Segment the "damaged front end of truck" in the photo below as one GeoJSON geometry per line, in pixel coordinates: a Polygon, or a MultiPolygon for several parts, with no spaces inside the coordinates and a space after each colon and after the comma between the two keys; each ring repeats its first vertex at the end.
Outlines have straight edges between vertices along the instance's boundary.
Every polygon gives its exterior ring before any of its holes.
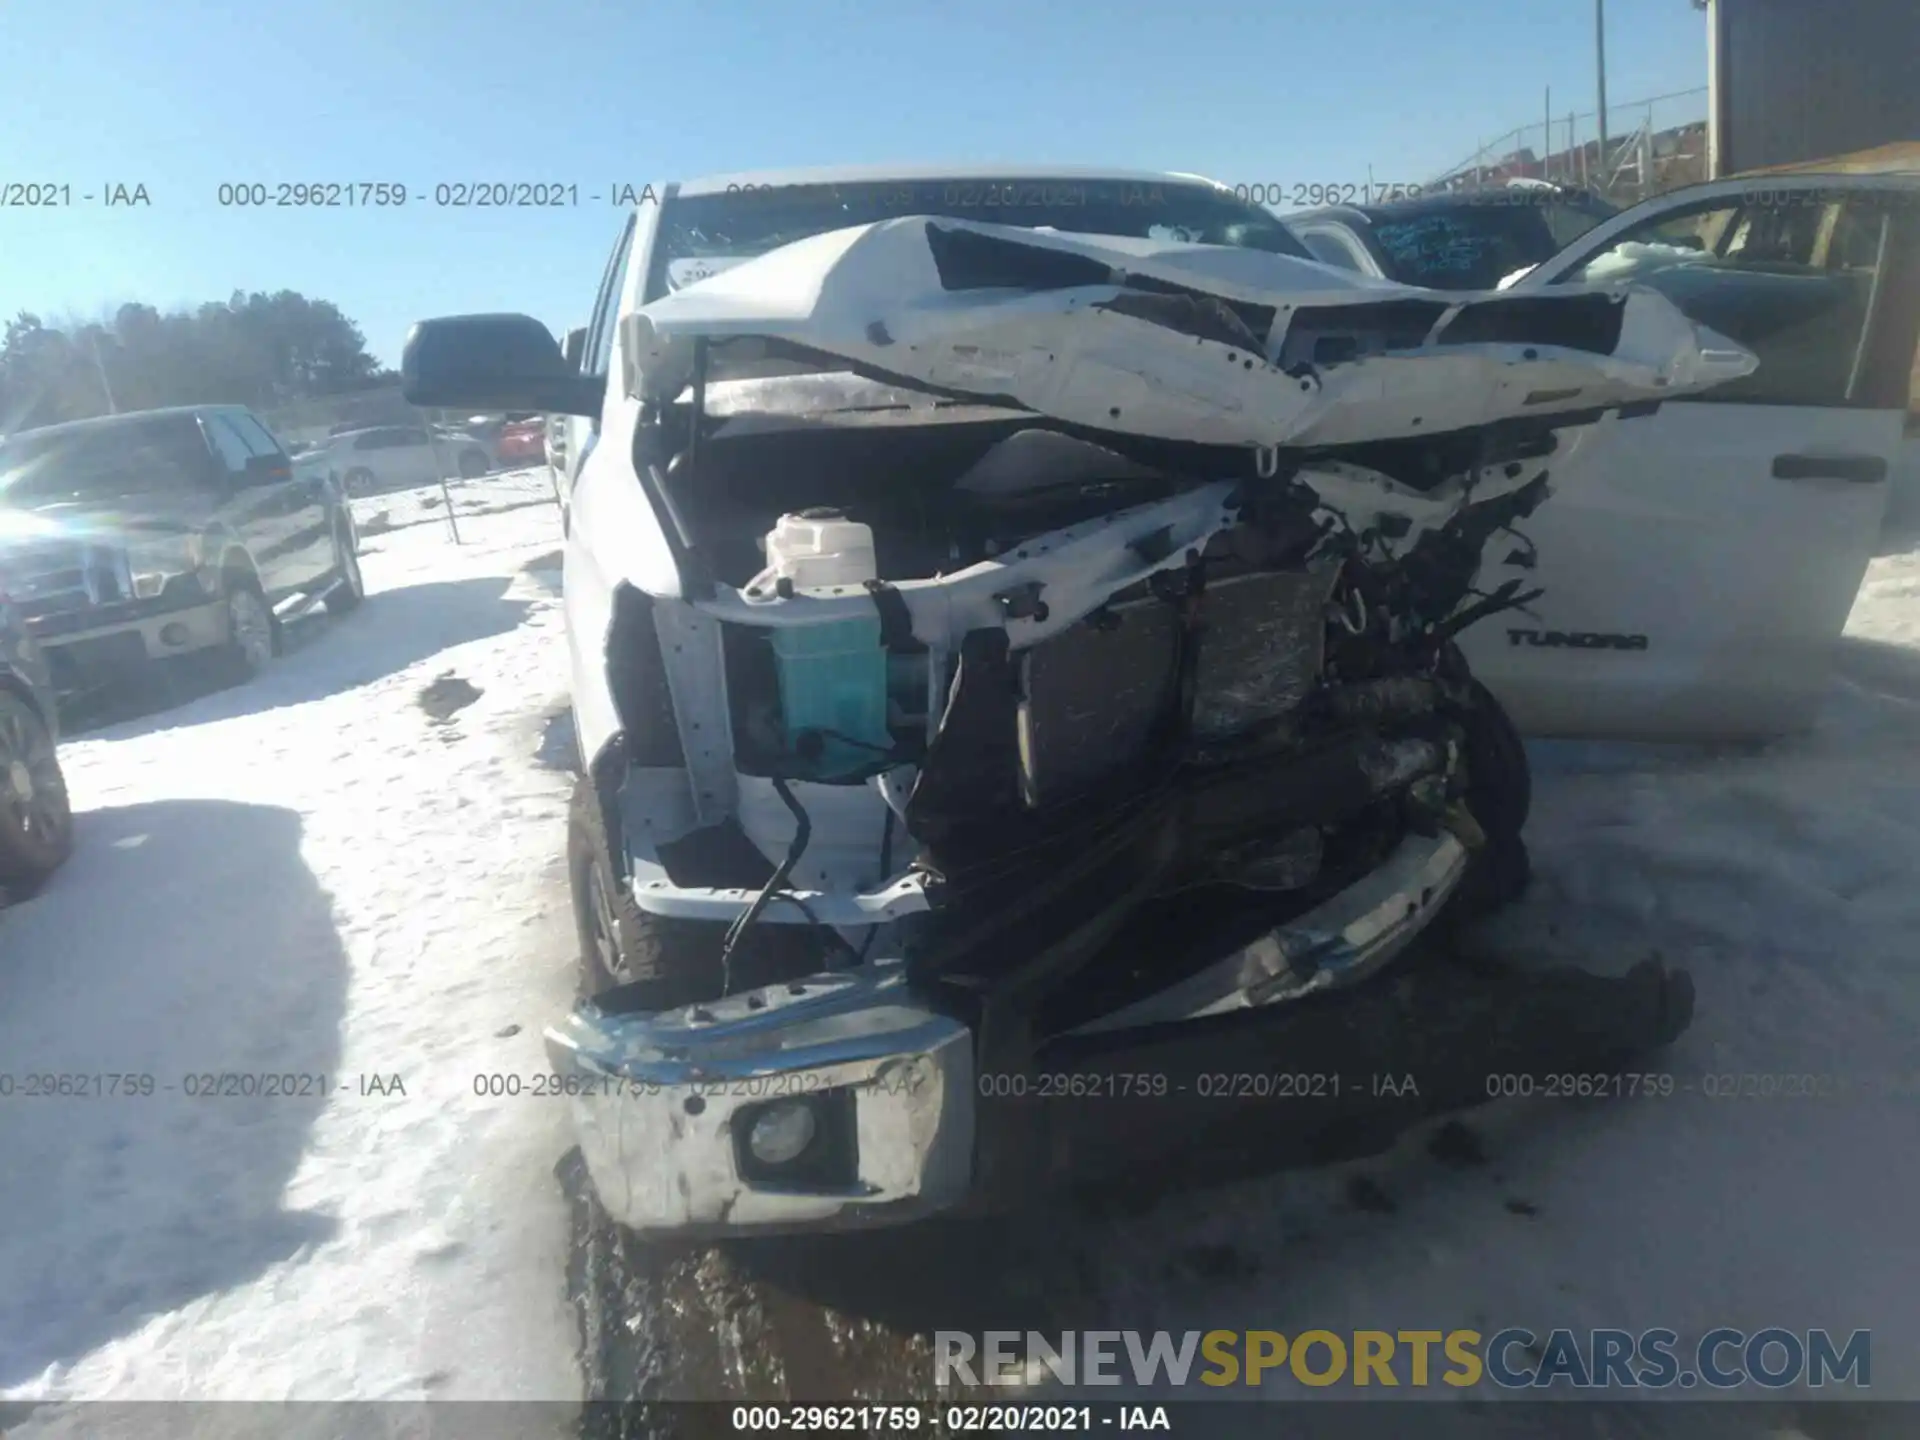
{"type": "MultiPolygon", "coordinates": [[[[620,729],[591,755],[573,853],[590,993],[546,1041],[573,1102],[586,1165],[612,1217],[644,1233],[713,1236],[841,1228],[1014,1203],[1038,1189],[1178,1172],[1197,1178],[1379,1149],[1419,1117],[1484,1099],[1488,1071],[1592,1069],[1673,1039],[1691,1014],[1687,980],[1649,965],[1622,979],[1413,959],[1424,939],[1512,894],[1525,879],[1526,754],[1452,641],[1468,623],[1531,598],[1517,583],[1474,589],[1488,542],[1524,547],[1523,521],[1549,494],[1551,466],[1584,431],[1751,370],[1752,358],[1646,293],[1467,298],[1364,284],[1285,258],[910,218],[812,238],[739,266],[625,317],[618,382],[634,400],[630,476],[677,583],[613,580],[604,601],[605,675],[620,729]]],[[[574,527],[607,523],[576,498],[574,527]]]]}

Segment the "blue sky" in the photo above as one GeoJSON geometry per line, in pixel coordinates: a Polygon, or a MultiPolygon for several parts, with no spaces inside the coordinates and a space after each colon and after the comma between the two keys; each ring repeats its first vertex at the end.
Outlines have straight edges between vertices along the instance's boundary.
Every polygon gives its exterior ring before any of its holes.
{"type": "MultiPolygon", "coordinates": [[[[1593,6],[1586,0],[1194,0],[1152,5],[1132,0],[794,0],[549,0],[535,7],[492,0],[329,0],[222,6],[199,0],[0,0],[0,50],[10,61],[0,95],[0,181],[71,184],[72,209],[0,209],[0,316],[92,317],[129,298],[164,308],[283,287],[339,303],[384,362],[395,365],[408,323],[424,315],[471,310],[525,310],[559,330],[584,321],[621,213],[587,198],[616,184],[793,165],[921,160],[1057,162],[1200,171],[1231,184],[1424,180],[1512,126],[1538,122],[1549,86],[1557,114],[1593,109],[1593,6]],[[400,182],[428,199],[395,209],[255,211],[218,204],[222,182],[400,182]],[[434,207],[436,185],[477,179],[578,184],[578,208],[491,212],[434,207]],[[114,182],[147,186],[149,207],[107,210],[78,200],[114,182]]],[[[1705,22],[1686,0],[1608,0],[1608,94],[1614,102],[1705,85],[1705,22]]]]}

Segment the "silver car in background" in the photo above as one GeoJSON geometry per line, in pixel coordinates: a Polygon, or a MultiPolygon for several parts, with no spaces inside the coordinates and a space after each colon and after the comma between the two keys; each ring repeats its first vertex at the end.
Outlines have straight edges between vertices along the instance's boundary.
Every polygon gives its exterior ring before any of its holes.
{"type": "Polygon", "coordinates": [[[478,478],[492,469],[493,458],[481,442],[421,424],[378,426],[344,432],[330,438],[325,447],[328,465],[351,497],[438,483],[444,477],[478,478]]]}

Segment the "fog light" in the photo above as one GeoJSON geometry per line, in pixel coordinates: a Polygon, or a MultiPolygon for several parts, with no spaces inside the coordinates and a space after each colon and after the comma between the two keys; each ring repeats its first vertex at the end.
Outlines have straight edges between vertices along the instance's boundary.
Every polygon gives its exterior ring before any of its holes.
{"type": "Polygon", "coordinates": [[[769,1105],[753,1122],[748,1133],[748,1149],[756,1161],[769,1166],[781,1166],[792,1162],[804,1153],[815,1137],[817,1126],[812,1106],[804,1100],[785,1100],[769,1105]]]}
{"type": "Polygon", "coordinates": [[[161,627],[160,636],[162,643],[171,646],[177,646],[185,644],[189,638],[189,632],[184,624],[177,622],[171,622],[161,627]]]}

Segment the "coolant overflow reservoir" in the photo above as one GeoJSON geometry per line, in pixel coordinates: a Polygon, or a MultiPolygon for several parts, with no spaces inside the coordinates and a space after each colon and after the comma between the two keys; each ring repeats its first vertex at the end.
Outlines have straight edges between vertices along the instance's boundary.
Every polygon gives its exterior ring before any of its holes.
{"type": "Polygon", "coordinates": [[[768,565],[775,576],[789,578],[797,590],[813,590],[860,584],[878,577],[871,527],[849,519],[836,510],[812,509],[781,516],[765,542],[768,565]]]}
{"type": "MultiPolygon", "coordinates": [[[[823,779],[865,768],[893,747],[887,723],[888,663],[877,610],[871,616],[807,626],[784,626],[772,631],[787,748],[813,774],[823,779]]],[[[827,593],[878,578],[871,528],[831,510],[816,509],[782,515],[765,540],[768,570],[776,578],[786,578],[798,593],[827,593]]]]}

